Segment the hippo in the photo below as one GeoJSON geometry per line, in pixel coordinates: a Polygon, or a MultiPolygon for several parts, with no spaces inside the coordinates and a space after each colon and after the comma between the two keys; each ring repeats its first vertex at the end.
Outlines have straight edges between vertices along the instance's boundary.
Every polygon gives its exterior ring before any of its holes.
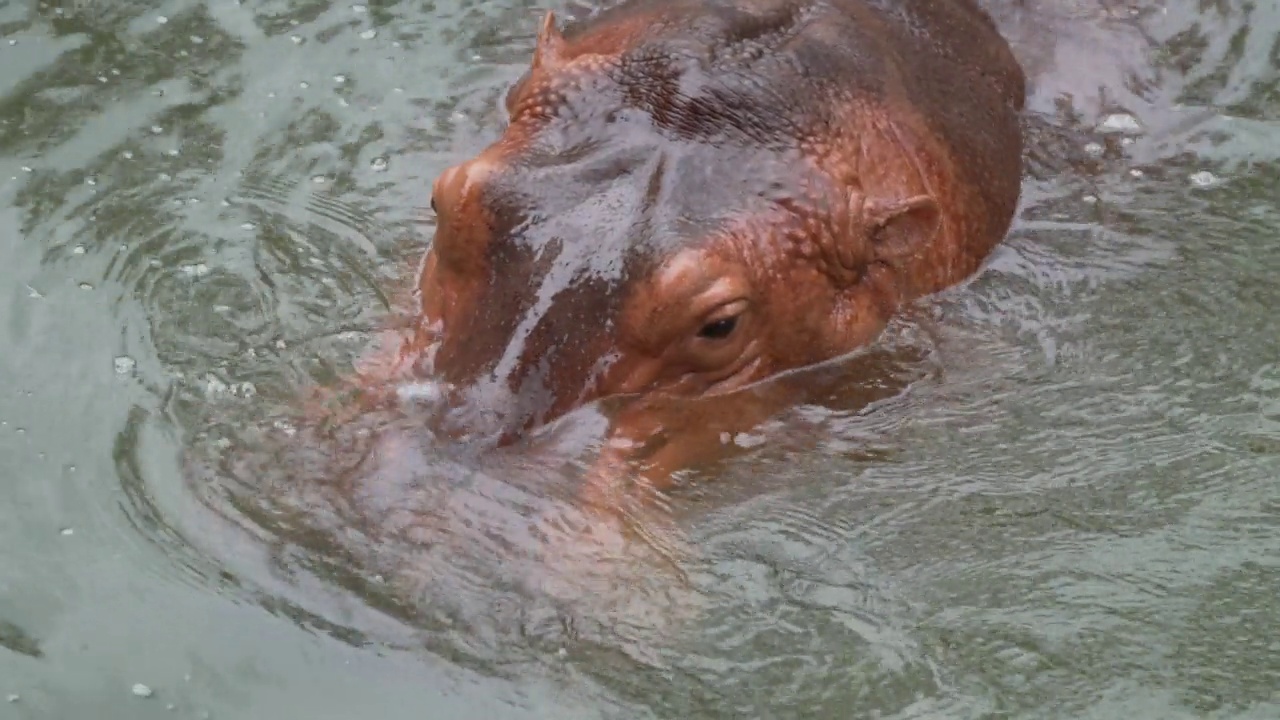
{"type": "Polygon", "coordinates": [[[474,157],[441,172],[431,189],[436,233],[420,267],[415,301],[421,319],[410,347],[416,374],[434,381],[448,408],[446,426],[508,443],[587,404],[607,398],[633,398],[630,427],[656,431],[663,423],[636,421],[637,407],[650,407],[655,398],[720,398],[789,371],[848,355],[874,342],[904,305],[969,279],[1005,237],[1019,201],[1023,141],[1019,121],[1026,93],[1024,73],[990,17],[972,0],[628,0],[560,29],[552,11],[545,14],[528,69],[504,96],[508,123],[500,137],[474,157]]]}

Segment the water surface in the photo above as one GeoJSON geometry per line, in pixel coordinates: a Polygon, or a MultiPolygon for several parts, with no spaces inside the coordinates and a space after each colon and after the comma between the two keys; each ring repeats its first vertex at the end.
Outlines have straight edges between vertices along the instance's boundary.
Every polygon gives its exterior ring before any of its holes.
{"type": "Polygon", "coordinates": [[[1034,81],[1023,208],[1009,240],[974,281],[922,304],[886,335],[882,350],[898,388],[868,407],[800,407],[762,429],[760,442],[647,515],[652,541],[598,537],[573,502],[581,457],[555,443],[480,459],[444,452],[395,419],[369,415],[327,434],[289,421],[307,387],[332,384],[404,306],[403,281],[430,238],[429,184],[438,172],[497,137],[502,94],[526,65],[542,6],[463,0],[387,3],[85,1],[0,4],[0,473],[0,701],[0,718],[727,718],[1280,717],[1280,347],[1274,321],[1280,265],[1280,4],[1263,2],[992,2],[1034,81]]]}

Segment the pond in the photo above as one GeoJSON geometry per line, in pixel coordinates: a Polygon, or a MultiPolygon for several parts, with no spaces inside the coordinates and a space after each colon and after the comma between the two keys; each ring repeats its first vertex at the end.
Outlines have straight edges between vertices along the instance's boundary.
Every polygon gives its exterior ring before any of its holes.
{"type": "Polygon", "coordinates": [[[592,530],[571,499],[584,462],[573,431],[538,446],[477,459],[437,451],[409,429],[371,416],[321,436],[286,419],[309,387],[331,385],[405,308],[404,285],[431,236],[430,181],[498,136],[504,89],[525,70],[544,7],[511,0],[422,2],[37,0],[0,3],[0,595],[0,718],[779,718],[1280,717],[1280,282],[1280,3],[1237,0],[991,0],[990,7],[1033,79],[1022,209],[1008,240],[973,281],[919,304],[881,341],[893,387],[863,406],[803,405],[770,421],[752,444],[638,520],[646,533],[576,542],[592,530]]]}

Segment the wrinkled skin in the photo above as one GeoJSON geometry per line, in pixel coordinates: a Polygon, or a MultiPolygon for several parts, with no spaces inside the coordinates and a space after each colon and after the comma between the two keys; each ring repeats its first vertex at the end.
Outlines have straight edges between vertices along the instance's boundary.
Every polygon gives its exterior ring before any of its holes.
{"type": "Polygon", "coordinates": [[[626,462],[651,438],[666,431],[664,451],[646,454],[656,479],[696,461],[721,433],[751,427],[787,401],[774,392],[736,392],[781,373],[844,355],[873,342],[903,305],[971,277],[1008,230],[1019,197],[1022,141],[1018,119],[1025,93],[1023,72],[988,17],[970,0],[629,0],[560,33],[548,14],[529,70],[505,98],[510,122],[502,137],[474,158],[444,171],[434,184],[432,199],[438,226],[419,279],[420,327],[398,352],[396,366],[441,388],[447,431],[509,441],[597,398],[633,397],[615,416],[602,463],[626,462]],[[663,397],[686,401],[679,412],[661,410],[663,397]]]}

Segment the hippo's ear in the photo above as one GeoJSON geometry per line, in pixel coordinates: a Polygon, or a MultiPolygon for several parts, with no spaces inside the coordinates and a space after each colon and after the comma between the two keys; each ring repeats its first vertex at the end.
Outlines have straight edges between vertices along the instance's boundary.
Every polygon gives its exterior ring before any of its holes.
{"type": "Polygon", "coordinates": [[[553,70],[562,62],[565,41],[557,27],[554,12],[549,10],[544,17],[543,23],[537,37],[531,65],[531,69],[536,71],[541,68],[553,70]]]}
{"type": "Polygon", "coordinates": [[[872,254],[876,260],[893,262],[905,259],[929,246],[938,232],[940,221],[939,207],[931,196],[919,195],[900,200],[868,199],[865,209],[867,222],[872,232],[872,254]]]}

